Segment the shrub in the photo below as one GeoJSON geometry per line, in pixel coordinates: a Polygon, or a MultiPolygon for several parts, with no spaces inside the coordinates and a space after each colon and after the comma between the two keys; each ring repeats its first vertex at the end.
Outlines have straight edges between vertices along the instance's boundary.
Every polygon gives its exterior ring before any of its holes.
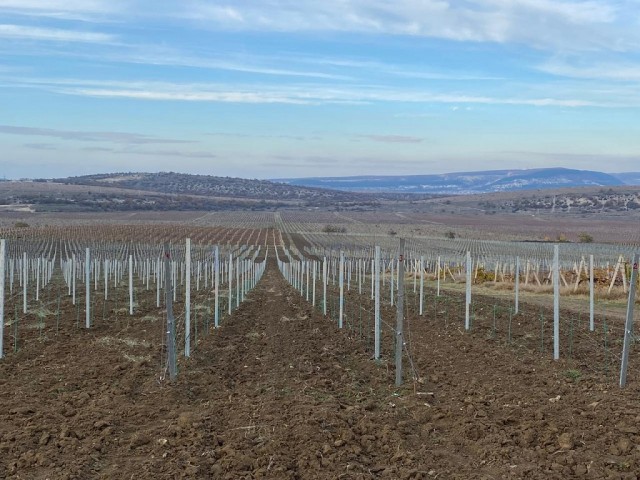
{"type": "Polygon", "coordinates": [[[449,239],[455,239],[456,237],[456,235],[454,231],[449,231],[445,233],[445,237],[449,239]]]}
{"type": "Polygon", "coordinates": [[[327,226],[326,224],[322,230],[325,233],[346,233],[347,231],[346,227],[342,226],[338,226],[329,224],[327,226]]]}
{"type": "Polygon", "coordinates": [[[19,221],[14,224],[15,229],[16,228],[28,228],[30,225],[28,223],[21,221],[19,221]]]}
{"type": "Polygon", "coordinates": [[[593,242],[593,238],[590,234],[586,233],[580,233],[578,238],[580,243],[591,243],[593,242]]]}

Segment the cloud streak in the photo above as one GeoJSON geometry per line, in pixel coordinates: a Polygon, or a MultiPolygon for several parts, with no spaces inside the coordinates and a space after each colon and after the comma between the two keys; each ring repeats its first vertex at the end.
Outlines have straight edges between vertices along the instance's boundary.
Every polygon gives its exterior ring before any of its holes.
{"type": "Polygon", "coordinates": [[[495,43],[499,44],[518,43],[544,50],[587,51],[627,51],[640,49],[640,33],[637,23],[637,2],[630,0],[609,1],[603,0],[468,0],[455,2],[450,0],[327,0],[320,2],[313,0],[274,0],[260,2],[253,0],[190,0],[182,2],[161,2],[113,0],[75,0],[67,2],[55,0],[0,0],[0,8],[22,15],[85,19],[102,23],[133,16],[143,22],[162,24],[168,23],[205,30],[247,32],[301,33],[305,35],[320,32],[435,38],[459,42],[495,43]]]}
{"type": "Polygon", "coordinates": [[[57,89],[58,92],[70,95],[106,98],[126,98],[135,100],[196,102],[263,104],[315,105],[332,104],[368,104],[380,102],[402,103],[451,104],[515,105],[537,107],[599,107],[612,106],[612,103],[577,99],[544,97],[536,98],[499,97],[453,94],[444,94],[410,90],[399,90],[384,88],[360,88],[356,85],[352,88],[310,87],[297,87],[247,86],[242,89],[225,85],[174,85],[169,86],[165,85],[149,85],[145,88],[128,89],[124,88],[75,88],[57,89]]]}
{"type": "Polygon", "coordinates": [[[178,83],[147,81],[119,81],[43,78],[16,78],[6,77],[5,86],[17,88],[34,88],[65,95],[108,99],[115,98],[143,101],[184,102],[190,103],[275,104],[309,106],[332,105],[369,105],[377,103],[468,105],[488,105],[581,108],[588,107],[611,108],[631,108],[640,107],[640,98],[633,87],[617,91],[605,88],[594,88],[579,84],[535,84],[527,88],[504,88],[493,95],[479,95],[469,88],[469,93],[438,91],[415,87],[351,84],[343,84],[249,83],[178,83]]]}
{"type": "Polygon", "coordinates": [[[625,21],[628,15],[633,15],[637,6],[630,2],[609,3],[603,0],[470,0],[463,2],[436,0],[398,0],[391,2],[384,0],[327,0],[320,2],[309,0],[294,2],[287,0],[273,0],[269,2],[256,2],[248,0],[227,0],[214,3],[202,1],[189,2],[183,13],[184,17],[219,29],[249,31],[294,32],[320,32],[324,31],[430,37],[456,41],[503,43],[513,42],[526,44],[543,49],[563,48],[572,50],[613,49],[639,48],[640,37],[636,26],[625,21]]]}
{"type": "Polygon", "coordinates": [[[122,12],[126,3],[122,0],[0,0],[0,7],[5,13],[25,17],[40,17],[59,20],[67,20],[87,22],[97,22],[104,23],[108,16],[122,12]]]}
{"type": "Polygon", "coordinates": [[[401,135],[388,135],[370,134],[368,135],[360,135],[357,137],[367,139],[375,142],[386,143],[399,143],[410,144],[421,143],[424,139],[420,137],[401,135]]]}
{"type": "Polygon", "coordinates": [[[352,76],[313,71],[297,70],[289,68],[280,68],[272,66],[263,66],[256,64],[256,61],[270,62],[274,59],[266,58],[257,59],[254,57],[234,60],[229,58],[208,58],[205,54],[201,57],[194,57],[184,53],[156,55],[148,51],[147,47],[141,46],[142,52],[125,55],[110,56],[111,59],[127,63],[134,63],[147,65],[178,66],[194,68],[216,70],[272,76],[277,76],[311,78],[331,80],[353,80],[352,76]]]}
{"type": "Polygon", "coordinates": [[[148,156],[157,157],[165,157],[193,159],[215,159],[219,157],[211,152],[199,151],[167,150],[163,149],[153,150],[125,150],[112,148],[94,147],[87,147],[82,149],[82,151],[94,153],[106,153],[120,155],[148,156]]]}
{"type": "Polygon", "coordinates": [[[0,37],[11,39],[48,41],[55,42],[70,42],[93,43],[109,43],[115,41],[115,37],[109,34],[58,29],[8,24],[0,24],[0,37]]]}
{"type": "Polygon", "coordinates": [[[313,103],[311,101],[275,93],[240,91],[200,91],[185,89],[174,91],[150,90],[83,89],[71,89],[69,90],[61,90],[61,93],[82,96],[112,98],[125,98],[139,100],[198,102],[231,103],[266,104],[296,104],[300,105],[313,103]]]}
{"type": "Polygon", "coordinates": [[[195,143],[191,141],[172,139],[132,133],[105,131],[80,131],[30,127],[6,125],[0,125],[0,134],[5,134],[23,136],[31,136],[55,138],[63,140],[69,140],[89,142],[105,142],[118,144],[135,145],[164,144],[180,144],[195,143]]]}
{"type": "Polygon", "coordinates": [[[640,78],[640,63],[631,63],[627,61],[612,61],[604,62],[596,60],[588,63],[582,62],[578,65],[574,65],[568,62],[553,60],[539,66],[538,69],[543,72],[558,76],[581,79],[618,81],[627,82],[637,82],[640,78]]]}

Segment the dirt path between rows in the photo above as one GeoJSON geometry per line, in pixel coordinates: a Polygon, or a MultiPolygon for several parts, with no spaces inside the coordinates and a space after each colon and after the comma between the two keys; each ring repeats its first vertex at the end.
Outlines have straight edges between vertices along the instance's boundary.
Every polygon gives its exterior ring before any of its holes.
{"type": "Polygon", "coordinates": [[[190,359],[181,359],[179,378],[173,385],[161,380],[153,352],[160,348],[157,334],[162,326],[143,319],[64,334],[54,340],[31,344],[0,364],[0,478],[23,479],[318,479],[512,479],[587,478],[635,479],[640,471],[640,410],[633,399],[638,390],[610,391],[598,382],[566,379],[552,362],[537,364],[533,357],[515,358],[509,350],[427,321],[413,327],[415,365],[426,381],[397,390],[393,386],[393,369],[372,360],[353,330],[338,330],[333,322],[320,315],[284,281],[272,258],[262,281],[222,327],[199,343],[190,359]]]}
{"type": "MultiPolygon", "coordinates": [[[[391,372],[371,361],[361,345],[318,314],[290,288],[272,262],[257,288],[223,326],[200,344],[190,360],[181,361],[179,378],[174,386],[158,381],[158,370],[149,361],[127,362],[101,338],[125,338],[103,327],[60,338],[54,342],[30,346],[0,366],[0,478],[32,479],[147,478],[380,478],[428,478],[424,460],[414,456],[423,440],[406,412],[394,405],[391,372]],[[39,355],[29,349],[41,348],[39,355]]],[[[125,326],[127,338],[148,336],[143,325],[125,326]]],[[[142,339],[131,355],[146,349],[142,339]]]]}

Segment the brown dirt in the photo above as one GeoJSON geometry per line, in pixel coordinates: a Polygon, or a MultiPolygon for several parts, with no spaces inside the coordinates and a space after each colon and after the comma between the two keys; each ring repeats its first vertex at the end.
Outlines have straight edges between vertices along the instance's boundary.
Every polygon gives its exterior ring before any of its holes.
{"type": "Polygon", "coordinates": [[[197,478],[356,479],[379,478],[501,479],[636,478],[640,470],[639,381],[622,391],[595,376],[573,379],[564,374],[567,365],[520,353],[437,322],[411,320],[412,348],[416,370],[425,377],[397,391],[393,386],[393,370],[386,361],[373,362],[353,329],[337,330],[334,323],[318,314],[287,285],[271,260],[265,277],[243,305],[219,329],[201,341],[190,359],[181,361],[179,379],[172,385],[160,379],[156,361],[161,352],[159,333],[162,322],[140,317],[100,325],[90,330],[63,329],[56,338],[30,342],[0,363],[0,478],[24,479],[197,478]]]}

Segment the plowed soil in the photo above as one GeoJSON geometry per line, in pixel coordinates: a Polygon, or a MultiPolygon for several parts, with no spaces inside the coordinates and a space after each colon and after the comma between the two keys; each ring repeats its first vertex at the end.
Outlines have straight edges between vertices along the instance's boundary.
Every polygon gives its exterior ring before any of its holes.
{"type": "Polygon", "coordinates": [[[624,391],[593,378],[573,378],[564,374],[564,365],[520,355],[479,338],[426,321],[410,327],[421,348],[414,348],[414,361],[421,378],[400,389],[393,388],[393,370],[386,361],[374,362],[359,340],[316,312],[287,284],[271,259],[265,276],[243,305],[217,330],[200,342],[191,358],[181,360],[179,377],[173,384],[161,379],[154,358],[160,322],[141,319],[62,334],[53,341],[32,342],[0,363],[0,478],[25,479],[187,479],[373,479],[497,479],[636,478],[640,468],[640,417],[638,381],[624,391]]]}

